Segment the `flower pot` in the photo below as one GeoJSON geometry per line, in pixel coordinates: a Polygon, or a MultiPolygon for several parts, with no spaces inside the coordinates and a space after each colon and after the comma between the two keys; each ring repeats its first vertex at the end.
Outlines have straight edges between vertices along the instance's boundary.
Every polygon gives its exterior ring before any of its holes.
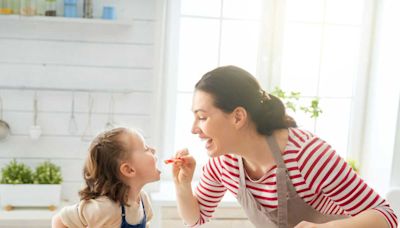
{"type": "Polygon", "coordinates": [[[61,193],[61,184],[18,184],[14,185],[10,184],[0,184],[0,202],[3,208],[10,211],[14,207],[47,207],[51,210],[55,210],[60,203],[61,193]]]}

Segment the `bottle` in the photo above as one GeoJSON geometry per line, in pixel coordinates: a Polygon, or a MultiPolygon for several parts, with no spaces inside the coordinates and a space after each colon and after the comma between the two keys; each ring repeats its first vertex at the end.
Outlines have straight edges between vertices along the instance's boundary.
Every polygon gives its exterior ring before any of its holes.
{"type": "Polygon", "coordinates": [[[12,2],[12,9],[14,14],[19,14],[20,12],[20,0],[15,0],[13,1],[12,2]]]}
{"type": "Polygon", "coordinates": [[[103,5],[102,18],[104,19],[111,20],[115,20],[116,18],[116,13],[115,0],[103,0],[103,5]]]}
{"type": "Polygon", "coordinates": [[[84,0],[83,11],[83,17],[86,18],[93,18],[93,0],[84,0]]]}
{"type": "Polygon", "coordinates": [[[36,1],[34,0],[21,0],[20,14],[24,16],[32,16],[36,15],[36,1]]]}
{"type": "Polygon", "coordinates": [[[56,16],[57,14],[57,4],[56,0],[46,0],[45,15],[46,16],[56,16]]]}
{"type": "Polygon", "coordinates": [[[64,0],[64,17],[76,17],[78,16],[77,11],[77,0],[64,0]]]}

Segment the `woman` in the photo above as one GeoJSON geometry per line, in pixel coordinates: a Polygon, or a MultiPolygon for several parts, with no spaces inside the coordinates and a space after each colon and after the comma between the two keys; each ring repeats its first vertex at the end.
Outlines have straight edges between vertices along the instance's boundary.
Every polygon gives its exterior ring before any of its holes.
{"type": "Polygon", "coordinates": [[[211,218],[212,214],[227,190],[234,194],[252,223],[257,227],[294,227],[298,228],[309,227],[397,227],[397,218],[387,202],[366,184],[325,141],[306,131],[297,129],[295,121],[286,115],[284,106],[279,99],[261,89],[257,81],[251,74],[235,66],[227,66],[218,68],[205,74],[196,85],[192,108],[195,116],[192,133],[198,135],[204,141],[210,160],[204,167],[201,179],[194,193],[192,192],[191,183],[196,162],[187,150],[177,151],[173,169],[173,173],[180,215],[186,224],[193,226],[201,225],[211,218]]]}

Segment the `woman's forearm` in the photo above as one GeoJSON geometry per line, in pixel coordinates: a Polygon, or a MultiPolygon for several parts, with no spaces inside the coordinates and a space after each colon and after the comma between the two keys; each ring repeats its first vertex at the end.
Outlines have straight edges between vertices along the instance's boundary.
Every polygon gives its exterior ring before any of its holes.
{"type": "Polygon", "coordinates": [[[375,210],[370,209],[363,212],[353,217],[346,219],[341,220],[337,220],[327,223],[333,226],[331,227],[351,228],[355,227],[362,228],[388,228],[389,226],[386,220],[383,215],[379,212],[375,210]]]}
{"type": "Polygon", "coordinates": [[[178,184],[180,185],[176,185],[176,192],[178,207],[178,211],[180,215],[184,222],[188,225],[193,225],[197,223],[200,217],[200,211],[198,202],[196,198],[193,194],[191,185],[189,184],[178,184]]]}

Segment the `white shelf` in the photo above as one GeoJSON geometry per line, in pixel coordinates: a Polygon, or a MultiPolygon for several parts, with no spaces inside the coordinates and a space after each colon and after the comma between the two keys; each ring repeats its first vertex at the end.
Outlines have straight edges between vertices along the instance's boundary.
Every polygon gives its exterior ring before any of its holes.
{"type": "Polygon", "coordinates": [[[11,15],[0,15],[0,20],[21,21],[36,22],[57,23],[68,23],[89,24],[95,24],[116,25],[131,26],[133,23],[133,19],[131,20],[124,20],[120,19],[114,20],[108,20],[97,18],[90,19],[86,18],[76,18],[62,17],[40,16],[31,16],[11,15]]]}

